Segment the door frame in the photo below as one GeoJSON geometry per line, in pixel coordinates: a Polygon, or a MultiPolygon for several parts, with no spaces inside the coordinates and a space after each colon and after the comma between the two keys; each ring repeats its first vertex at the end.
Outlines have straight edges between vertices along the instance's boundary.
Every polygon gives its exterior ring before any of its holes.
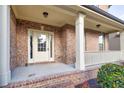
{"type": "MultiPolygon", "coordinates": [[[[44,31],[35,29],[28,29],[28,64],[33,63],[35,63],[32,57],[32,60],[30,57],[30,34],[31,36],[32,32],[36,32],[34,31],[38,32],[36,31],[46,33],[50,36],[48,37],[49,39],[51,34],[52,37],[52,57],[50,57],[51,52],[50,51],[50,44],[49,47],[49,51],[48,55],[49,59],[48,57],[48,62],[54,62],[54,32],[49,31],[45,31],[44,29],[44,31]]],[[[42,61],[41,60],[41,62],[42,62],[42,61]]]]}

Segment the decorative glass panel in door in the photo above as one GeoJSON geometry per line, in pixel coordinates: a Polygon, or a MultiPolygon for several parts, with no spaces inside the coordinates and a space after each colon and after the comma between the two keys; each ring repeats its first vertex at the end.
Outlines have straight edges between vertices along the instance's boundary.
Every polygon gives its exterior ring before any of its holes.
{"type": "Polygon", "coordinates": [[[47,38],[46,35],[41,34],[38,38],[38,50],[39,52],[43,52],[44,51],[45,53],[46,49],[46,42],[47,38]]]}

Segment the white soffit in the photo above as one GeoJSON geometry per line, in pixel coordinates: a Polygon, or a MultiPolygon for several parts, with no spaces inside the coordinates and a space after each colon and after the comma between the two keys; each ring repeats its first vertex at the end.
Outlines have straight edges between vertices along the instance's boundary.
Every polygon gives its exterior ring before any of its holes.
{"type": "Polygon", "coordinates": [[[119,24],[115,22],[108,20],[102,16],[99,15],[101,14],[98,14],[90,10],[88,10],[84,8],[80,7],[82,6],[71,5],[65,6],[67,5],[62,6],[64,5],[54,5],[56,6],[48,5],[14,5],[16,6],[12,6],[14,12],[16,16],[16,18],[21,19],[32,21],[40,23],[49,24],[47,25],[52,25],[60,27],[64,25],[64,24],[68,24],[75,25],[75,20],[78,12],[84,12],[82,13],[86,14],[85,23],[85,28],[87,28],[99,31],[106,32],[106,33],[114,31],[120,31],[122,29],[122,25],[119,24]],[[48,18],[44,18],[42,14],[43,12],[47,12],[49,13],[48,18]],[[101,24],[101,27],[99,29],[97,28],[96,27],[97,24],[101,24]]]}

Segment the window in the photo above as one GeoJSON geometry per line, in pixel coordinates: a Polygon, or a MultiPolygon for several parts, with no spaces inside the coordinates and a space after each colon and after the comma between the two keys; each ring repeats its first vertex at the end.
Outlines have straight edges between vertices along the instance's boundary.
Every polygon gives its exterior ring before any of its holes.
{"type": "Polygon", "coordinates": [[[52,39],[52,35],[50,35],[50,56],[52,59],[52,42],[53,44],[52,39]]]}
{"type": "Polygon", "coordinates": [[[104,45],[105,39],[104,41],[105,38],[104,33],[100,33],[99,38],[99,49],[100,51],[104,50],[104,45]]]}
{"type": "Polygon", "coordinates": [[[33,36],[31,34],[30,37],[30,57],[32,60],[33,56],[33,42],[32,44],[33,40],[33,36]]]}
{"type": "Polygon", "coordinates": [[[39,53],[41,51],[46,51],[46,35],[41,34],[38,38],[38,49],[39,53]]]}

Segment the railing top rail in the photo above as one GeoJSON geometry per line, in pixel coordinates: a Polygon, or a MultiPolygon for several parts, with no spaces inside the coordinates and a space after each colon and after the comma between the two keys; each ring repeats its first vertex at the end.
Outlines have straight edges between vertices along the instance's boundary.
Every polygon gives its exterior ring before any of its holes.
{"type": "Polygon", "coordinates": [[[113,51],[85,51],[85,53],[100,53],[113,52],[122,52],[118,50],[116,51],[117,50],[113,51]]]}

